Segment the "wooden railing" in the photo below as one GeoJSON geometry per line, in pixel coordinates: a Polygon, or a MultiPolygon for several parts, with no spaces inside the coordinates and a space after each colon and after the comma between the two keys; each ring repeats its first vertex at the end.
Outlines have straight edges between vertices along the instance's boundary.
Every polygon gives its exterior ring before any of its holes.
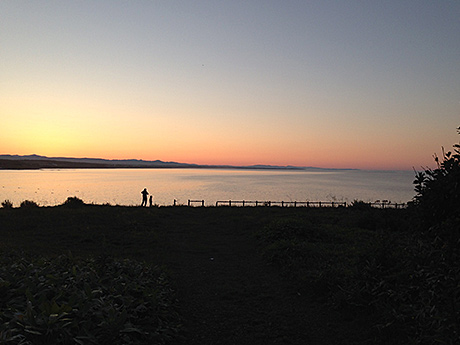
{"type": "Polygon", "coordinates": [[[227,201],[217,201],[215,206],[266,206],[270,207],[270,206],[293,207],[340,207],[338,206],[346,207],[346,202],[333,202],[311,201],[302,202],[296,201],[249,201],[243,200],[241,201],[229,200],[227,201]]]}
{"type": "MultiPolygon", "coordinates": [[[[264,206],[269,207],[273,206],[286,207],[310,207],[314,208],[329,207],[333,208],[338,207],[350,207],[346,202],[328,201],[263,201],[241,200],[219,200],[221,201],[216,201],[215,206],[226,206],[230,207],[237,206],[243,207],[252,206],[257,206],[255,207],[264,206]]],[[[386,200],[378,201],[367,203],[370,207],[377,208],[388,208],[400,209],[408,207],[406,203],[393,203],[386,200]]],[[[205,206],[205,200],[195,200],[189,199],[187,205],[190,206],[205,206]]],[[[174,200],[174,206],[176,206],[176,200],[174,200]]]]}
{"type": "Polygon", "coordinates": [[[406,208],[408,204],[404,203],[392,203],[391,201],[383,200],[382,201],[378,200],[376,201],[368,204],[372,207],[379,208],[396,208],[394,209],[402,208],[406,208]]]}
{"type": "MultiPolygon", "coordinates": [[[[346,202],[340,202],[332,201],[334,202],[324,201],[264,201],[240,200],[221,200],[216,202],[215,206],[239,206],[243,207],[250,206],[265,206],[272,207],[270,206],[291,207],[345,207],[347,206],[346,202]]],[[[189,199],[187,203],[188,206],[193,206],[197,204],[201,206],[205,206],[205,200],[195,200],[189,199]]],[[[174,206],[176,205],[176,201],[174,201],[174,206]]]]}
{"type": "Polygon", "coordinates": [[[203,208],[205,205],[205,201],[203,200],[190,200],[189,198],[188,202],[188,206],[192,206],[192,204],[199,203],[200,203],[203,208]]]}

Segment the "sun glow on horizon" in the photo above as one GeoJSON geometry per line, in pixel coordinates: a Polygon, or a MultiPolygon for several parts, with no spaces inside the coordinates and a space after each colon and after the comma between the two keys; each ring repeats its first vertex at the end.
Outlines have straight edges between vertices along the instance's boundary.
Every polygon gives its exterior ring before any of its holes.
{"type": "Polygon", "coordinates": [[[103,0],[80,3],[0,2],[2,61],[0,68],[0,150],[5,154],[157,160],[208,165],[284,165],[347,168],[403,170],[432,165],[432,154],[459,141],[456,129],[460,119],[460,70],[458,66],[460,27],[460,3],[328,3],[320,2],[289,4],[215,3],[204,1],[177,4],[149,2],[119,3],[103,0]]]}

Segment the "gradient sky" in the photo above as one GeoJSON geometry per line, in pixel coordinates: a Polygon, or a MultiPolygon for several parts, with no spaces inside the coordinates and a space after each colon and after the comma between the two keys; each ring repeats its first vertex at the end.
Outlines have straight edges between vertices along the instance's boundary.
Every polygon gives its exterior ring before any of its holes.
{"type": "Polygon", "coordinates": [[[460,124],[460,1],[388,1],[236,1],[37,1],[3,0],[0,4],[0,154],[30,154],[117,159],[131,158],[205,164],[264,164],[373,169],[410,169],[433,164],[432,154],[441,152],[441,145],[449,149],[459,140],[456,129],[460,124]]]}

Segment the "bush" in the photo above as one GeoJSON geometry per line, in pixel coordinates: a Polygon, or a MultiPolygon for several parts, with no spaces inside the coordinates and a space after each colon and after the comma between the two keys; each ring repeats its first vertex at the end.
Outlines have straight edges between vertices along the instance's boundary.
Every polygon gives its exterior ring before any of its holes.
{"type": "MultiPolygon", "coordinates": [[[[437,155],[433,156],[438,167],[434,170],[427,168],[421,172],[416,172],[416,176],[414,181],[416,194],[414,198],[414,204],[419,211],[424,223],[425,229],[437,224],[439,224],[448,219],[459,215],[460,207],[460,144],[454,144],[454,154],[450,151],[444,152],[441,161],[437,155]]],[[[460,135],[460,126],[457,130],[460,135]]]]}
{"type": "Polygon", "coordinates": [[[68,197],[66,201],[63,204],[63,206],[72,207],[70,208],[81,207],[85,205],[85,204],[82,200],[75,196],[76,197],[68,197]]]}
{"type": "Polygon", "coordinates": [[[38,208],[39,206],[36,202],[28,200],[26,200],[22,202],[21,201],[20,208],[38,208]]]}
{"type": "Polygon", "coordinates": [[[10,200],[6,199],[8,200],[4,200],[1,204],[4,209],[11,209],[13,208],[13,204],[10,200]]]}
{"type": "Polygon", "coordinates": [[[109,258],[104,258],[85,260],[76,260],[69,256],[61,256],[51,260],[42,258],[30,260],[26,258],[4,255],[0,262],[0,343],[17,344],[114,344],[165,344],[179,331],[179,321],[172,292],[164,274],[158,269],[133,260],[116,260],[109,258]]]}

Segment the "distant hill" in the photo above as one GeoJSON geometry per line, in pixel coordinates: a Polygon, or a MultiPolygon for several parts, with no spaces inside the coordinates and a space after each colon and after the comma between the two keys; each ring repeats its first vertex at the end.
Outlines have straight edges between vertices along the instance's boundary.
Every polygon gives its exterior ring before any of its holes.
{"type": "Polygon", "coordinates": [[[159,160],[150,161],[135,159],[113,160],[94,158],[49,157],[34,154],[30,155],[6,155],[0,155],[0,169],[48,169],[91,168],[184,168],[233,169],[288,170],[330,171],[331,170],[347,170],[345,169],[327,169],[311,167],[282,166],[270,165],[257,165],[243,166],[221,165],[201,165],[185,163],[171,162],[166,162],[159,160]]]}
{"type": "Polygon", "coordinates": [[[0,155],[0,169],[30,169],[53,168],[188,168],[197,167],[196,165],[173,162],[164,162],[159,160],[151,161],[147,161],[134,159],[118,160],[111,160],[95,158],[79,158],[57,157],[47,157],[34,154],[32,155],[26,155],[22,156],[18,155],[0,155]]]}

